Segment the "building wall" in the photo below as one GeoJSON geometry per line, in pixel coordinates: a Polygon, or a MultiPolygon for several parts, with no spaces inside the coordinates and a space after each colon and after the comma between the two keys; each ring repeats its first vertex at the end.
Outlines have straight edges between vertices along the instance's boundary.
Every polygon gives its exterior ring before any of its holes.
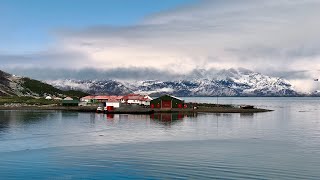
{"type": "Polygon", "coordinates": [[[170,100],[161,100],[161,108],[172,108],[172,101],[170,100]]]}
{"type": "Polygon", "coordinates": [[[89,99],[81,98],[80,101],[83,102],[89,102],[91,100],[89,99]]]}
{"type": "Polygon", "coordinates": [[[141,104],[141,101],[139,100],[128,100],[128,104],[141,104]]]}
{"type": "Polygon", "coordinates": [[[112,106],[116,108],[119,108],[121,103],[119,102],[106,102],[106,106],[112,106]]]}
{"type": "Polygon", "coordinates": [[[150,101],[142,101],[142,104],[146,106],[150,106],[150,101]]]}
{"type": "Polygon", "coordinates": [[[172,108],[182,108],[184,103],[183,101],[176,99],[172,99],[172,108]]]}
{"type": "Polygon", "coordinates": [[[153,108],[161,108],[161,99],[157,98],[158,99],[155,99],[150,102],[150,106],[153,108]]]}

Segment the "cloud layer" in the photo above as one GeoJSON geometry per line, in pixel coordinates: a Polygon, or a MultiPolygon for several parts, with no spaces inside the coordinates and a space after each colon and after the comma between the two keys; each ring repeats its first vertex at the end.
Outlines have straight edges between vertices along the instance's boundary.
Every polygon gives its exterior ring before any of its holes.
{"type": "Polygon", "coordinates": [[[9,68],[9,73],[16,74],[41,80],[49,80],[66,79],[89,80],[124,80],[128,81],[143,80],[167,80],[178,79],[182,78],[182,75],[177,74],[162,70],[151,68],[139,68],[135,67],[125,68],[116,68],[105,70],[106,69],[88,68],[75,69],[65,68],[21,68],[18,67],[14,68],[9,68]]]}
{"type": "MultiPolygon", "coordinates": [[[[123,27],[111,27],[103,26],[89,27],[85,29],[62,29],[56,31],[57,43],[49,51],[27,55],[6,55],[0,56],[0,62],[6,62],[3,66],[16,65],[46,67],[82,69],[80,68],[97,68],[118,70],[120,75],[122,68],[141,68],[146,70],[146,75],[150,74],[147,69],[172,72],[174,74],[181,74],[190,72],[195,69],[200,68],[208,69],[213,68],[235,68],[242,67],[272,75],[280,75],[292,80],[299,86],[307,80],[311,83],[313,77],[319,76],[320,64],[320,22],[318,18],[320,14],[320,0],[271,0],[267,1],[247,0],[240,1],[236,0],[203,0],[198,4],[156,14],[133,26],[123,27]]],[[[313,84],[310,89],[314,88],[313,84]]]]}
{"type": "Polygon", "coordinates": [[[320,2],[316,1],[270,1],[266,2],[246,0],[244,1],[203,1],[202,4],[156,15],[135,26],[117,28],[113,27],[93,27],[79,31],[71,30],[60,33],[61,41],[65,48],[72,51],[87,52],[87,54],[97,66],[106,68],[115,67],[127,67],[132,66],[149,67],[179,71],[183,69],[189,71],[195,68],[209,68],[213,67],[228,68],[240,66],[261,71],[269,68],[275,70],[301,70],[301,64],[305,66],[303,70],[319,68],[319,34],[320,26],[318,22],[320,2]]]}

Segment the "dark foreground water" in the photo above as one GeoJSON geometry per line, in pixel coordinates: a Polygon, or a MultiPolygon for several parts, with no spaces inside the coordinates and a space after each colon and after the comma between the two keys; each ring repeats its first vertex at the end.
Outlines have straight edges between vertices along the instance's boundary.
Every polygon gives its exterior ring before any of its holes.
{"type": "MultiPolygon", "coordinates": [[[[218,98],[219,103],[248,104],[254,104],[258,106],[276,110],[272,112],[255,114],[173,114],[157,114],[153,116],[141,115],[119,115],[109,116],[101,114],[52,111],[0,111],[0,179],[320,179],[320,98],[218,98]]],[[[184,98],[190,101],[207,102],[216,102],[217,98],[184,98]]]]}

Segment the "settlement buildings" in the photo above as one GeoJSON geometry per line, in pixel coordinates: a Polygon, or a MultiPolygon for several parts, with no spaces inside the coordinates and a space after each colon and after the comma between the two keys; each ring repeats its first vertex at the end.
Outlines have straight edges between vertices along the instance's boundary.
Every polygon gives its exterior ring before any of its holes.
{"type": "Polygon", "coordinates": [[[120,108],[121,106],[128,105],[134,105],[145,106],[149,107],[153,109],[163,109],[182,108],[186,108],[188,104],[185,104],[184,100],[180,99],[180,98],[169,95],[165,95],[158,98],[154,99],[147,95],[133,94],[127,94],[129,95],[121,96],[105,96],[101,95],[93,96],[87,96],[80,98],[80,102],[69,97],[66,97],[66,98],[62,100],[62,105],[67,106],[96,106],[96,105],[105,107],[120,108]]]}
{"type": "Polygon", "coordinates": [[[108,107],[109,106],[113,106],[114,108],[118,108],[124,104],[127,105],[133,105],[150,106],[150,108],[166,109],[179,108],[184,108],[185,105],[184,100],[180,99],[180,98],[168,95],[165,95],[155,99],[153,99],[149,96],[142,95],[138,94],[127,94],[129,95],[121,96],[87,96],[80,99],[80,106],[89,106],[95,104],[99,104],[102,106],[108,107]]]}
{"type": "Polygon", "coordinates": [[[150,100],[151,102],[152,98],[148,96],[137,94],[128,94],[130,95],[122,96],[87,96],[80,99],[80,106],[86,106],[94,104],[101,104],[104,106],[112,106],[116,108],[121,106],[121,104],[132,104],[148,106],[150,105],[150,100]]]}

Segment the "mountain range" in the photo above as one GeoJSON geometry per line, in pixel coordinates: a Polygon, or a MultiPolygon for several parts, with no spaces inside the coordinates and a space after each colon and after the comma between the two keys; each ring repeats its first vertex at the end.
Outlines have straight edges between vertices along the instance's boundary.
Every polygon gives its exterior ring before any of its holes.
{"type": "Polygon", "coordinates": [[[48,83],[60,89],[67,90],[80,90],[90,94],[108,94],[121,95],[129,93],[140,93],[155,96],[162,94],[171,94],[177,96],[301,96],[306,95],[296,91],[293,85],[287,80],[277,77],[273,77],[265,75],[245,69],[232,69],[215,71],[201,70],[196,70],[180,79],[163,81],[163,80],[126,81],[122,80],[81,80],[69,79],[46,81],[48,83]]]}
{"type": "Polygon", "coordinates": [[[181,79],[167,80],[142,80],[138,81],[112,80],[84,80],[68,79],[52,80],[43,82],[25,77],[15,76],[0,70],[0,96],[28,96],[41,97],[49,95],[60,97],[68,96],[79,97],[89,94],[114,95],[124,95],[130,93],[134,93],[147,94],[153,96],[158,96],[162,94],[171,94],[177,96],[319,96],[320,92],[316,92],[307,94],[298,92],[289,81],[278,77],[272,77],[248,70],[244,69],[233,69],[213,71],[198,69],[189,74],[179,77],[181,79]]]}

